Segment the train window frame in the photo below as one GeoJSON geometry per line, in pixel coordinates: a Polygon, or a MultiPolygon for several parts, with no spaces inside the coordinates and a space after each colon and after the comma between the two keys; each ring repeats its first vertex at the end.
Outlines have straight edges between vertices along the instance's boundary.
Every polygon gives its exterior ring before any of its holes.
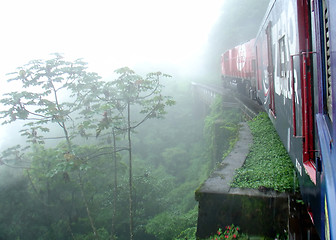
{"type": "Polygon", "coordinates": [[[259,92],[262,88],[262,83],[261,74],[259,72],[259,49],[258,45],[255,46],[256,60],[255,71],[256,71],[255,73],[257,81],[257,89],[259,92]]]}
{"type": "Polygon", "coordinates": [[[257,65],[256,60],[257,59],[252,59],[251,62],[251,67],[253,75],[255,75],[257,67],[256,69],[256,63],[257,65]]]}
{"type": "Polygon", "coordinates": [[[269,83],[269,109],[273,117],[276,118],[275,101],[275,84],[274,80],[275,74],[274,70],[273,55],[273,49],[271,29],[272,29],[272,21],[269,21],[268,25],[265,31],[266,32],[267,46],[267,68],[269,83]]]}
{"type": "Polygon", "coordinates": [[[324,114],[328,116],[331,122],[333,122],[333,111],[332,100],[333,96],[332,85],[332,79],[331,70],[330,57],[331,59],[329,44],[330,39],[329,34],[329,14],[327,6],[325,2],[325,0],[323,0],[322,3],[322,8],[323,20],[321,23],[321,29],[323,29],[323,35],[325,36],[323,39],[322,45],[325,46],[323,50],[323,59],[325,70],[325,74],[322,80],[323,86],[323,100],[324,114]]]}
{"type": "Polygon", "coordinates": [[[285,78],[287,74],[287,65],[288,59],[286,53],[286,48],[285,35],[278,40],[278,46],[279,58],[278,75],[283,78],[285,78]]]}

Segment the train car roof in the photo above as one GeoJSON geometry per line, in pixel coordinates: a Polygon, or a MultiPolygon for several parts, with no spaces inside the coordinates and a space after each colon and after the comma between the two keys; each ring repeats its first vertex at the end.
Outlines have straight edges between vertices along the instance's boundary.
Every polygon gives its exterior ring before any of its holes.
{"type": "Polygon", "coordinates": [[[229,51],[240,46],[248,43],[252,41],[254,41],[257,39],[255,38],[251,38],[253,39],[245,40],[245,41],[238,44],[228,49],[221,53],[223,54],[220,55],[223,55],[229,51]]]}
{"type": "Polygon", "coordinates": [[[265,26],[266,20],[270,14],[272,8],[274,7],[275,3],[278,0],[270,0],[269,4],[264,16],[263,20],[261,22],[256,38],[258,38],[260,34],[260,32],[262,31],[264,24],[265,26]]]}

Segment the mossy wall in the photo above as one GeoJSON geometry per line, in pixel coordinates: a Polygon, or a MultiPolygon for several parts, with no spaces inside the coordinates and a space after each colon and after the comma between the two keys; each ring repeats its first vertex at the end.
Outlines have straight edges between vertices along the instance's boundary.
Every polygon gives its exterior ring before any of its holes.
{"type": "Polygon", "coordinates": [[[287,227],[289,211],[288,206],[288,201],[287,197],[252,196],[246,195],[226,194],[204,193],[199,195],[199,206],[197,236],[199,238],[205,238],[215,233],[221,227],[233,224],[240,227],[241,231],[249,235],[255,235],[268,237],[274,239],[279,234],[281,234],[287,231],[287,227]]]}
{"type": "Polygon", "coordinates": [[[241,113],[239,109],[231,108],[227,108],[222,104],[226,101],[224,97],[217,97],[214,102],[211,106],[211,110],[209,115],[205,118],[204,134],[208,150],[208,157],[210,160],[210,169],[213,169],[216,165],[216,164],[221,162],[226,155],[230,152],[231,148],[235,143],[237,139],[239,129],[238,124],[241,119],[241,113]]]}

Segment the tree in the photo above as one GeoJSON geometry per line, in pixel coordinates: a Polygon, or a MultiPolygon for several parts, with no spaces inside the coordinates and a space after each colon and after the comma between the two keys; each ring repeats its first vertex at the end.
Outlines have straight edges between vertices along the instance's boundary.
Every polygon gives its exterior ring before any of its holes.
{"type": "Polygon", "coordinates": [[[15,76],[7,81],[11,82],[16,81],[17,85],[20,90],[4,94],[5,97],[0,100],[1,104],[10,107],[1,112],[1,118],[5,119],[4,124],[10,123],[19,120],[25,120],[24,129],[21,131],[22,135],[26,136],[30,142],[37,143],[44,143],[44,139],[40,132],[50,132],[50,125],[57,125],[63,130],[63,136],[59,138],[65,138],[70,152],[72,147],[71,139],[75,136],[69,133],[69,127],[70,123],[74,123],[72,116],[81,106],[85,95],[92,91],[91,87],[97,84],[100,77],[95,73],[86,72],[86,63],[79,59],[73,62],[65,61],[62,56],[57,53],[54,58],[45,61],[39,60],[34,60],[22,67],[18,68],[18,71],[8,74],[15,76]]]}
{"type": "MultiPolygon", "coordinates": [[[[95,73],[86,72],[86,63],[79,59],[73,62],[65,61],[61,55],[55,53],[53,58],[45,61],[35,60],[22,67],[18,68],[16,72],[9,74],[13,76],[9,81],[14,81],[21,84],[22,91],[15,91],[5,94],[1,101],[8,109],[0,112],[4,125],[19,120],[25,122],[20,134],[27,137],[27,143],[33,144],[33,155],[29,157],[23,153],[20,145],[5,151],[1,161],[7,165],[11,162],[33,159],[40,162],[37,166],[46,168],[44,172],[32,171],[33,175],[43,175],[38,179],[45,179],[47,183],[47,200],[51,189],[48,178],[61,174],[66,183],[70,181],[70,177],[74,178],[75,173],[81,195],[94,237],[97,239],[97,229],[95,225],[89,202],[85,192],[85,175],[88,170],[90,157],[87,155],[96,156],[112,153],[114,160],[115,187],[114,192],[116,195],[117,162],[117,151],[128,150],[129,170],[129,204],[130,226],[130,239],[133,239],[133,197],[132,146],[131,135],[135,129],[147,120],[153,118],[161,118],[166,114],[165,107],[175,104],[171,97],[162,95],[161,77],[170,77],[160,72],[150,73],[144,78],[135,74],[130,68],[122,68],[115,71],[119,76],[116,80],[109,82],[101,81],[99,76],[95,73]],[[110,145],[109,134],[113,136],[113,143],[112,152],[103,147],[99,149],[95,148],[96,153],[88,152],[86,156],[80,153],[80,148],[74,143],[77,136],[81,136],[87,139],[94,135],[98,137],[103,135],[103,130],[110,145]],[[47,152],[42,146],[48,139],[58,139],[65,140],[65,144],[59,144],[56,149],[49,152],[56,155],[49,158],[54,161],[41,164],[46,159],[39,159],[38,155],[47,152]],[[125,132],[127,136],[127,147],[118,149],[116,145],[117,136],[125,132]],[[52,129],[53,125],[62,131],[52,129]],[[138,113],[132,114],[137,109],[138,113]]],[[[30,176],[29,166],[27,166],[27,175],[33,188],[37,191],[34,176],[30,176]]],[[[114,202],[118,197],[114,194],[114,202]]],[[[48,206],[48,202],[40,201],[48,206]]]]}
{"type": "Polygon", "coordinates": [[[133,214],[133,189],[132,156],[132,142],[131,133],[144,122],[149,119],[156,118],[158,119],[163,117],[166,113],[165,109],[167,106],[171,106],[176,103],[170,97],[162,95],[162,90],[163,86],[160,82],[161,77],[170,77],[169,75],[156,72],[147,74],[146,77],[142,77],[129,68],[125,67],[115,71],[119,76],[115,81],[104,83],[99,99],[105,101],[103,117],[97,127],[96,136],[100,135],[102,130],[112,128],[113,134],[115,130],[127,133],[127,145],[129,168],[129,205],[130,235],[130,239],[133,239],[134,231],[133,214]],[[116,115],[111,114],[112,110],[117,111],[116,115]],[[133,109],[138,111],[138,113],[133,115],[133,109]]]}
{"type": "MultiPolygon", "coordinates": [[[[24,66],[17,69],[17,71],[10,74],[15,77],[8,80],[9,82],[16,81],[19,85],[21,91],[17,91],[6,93],[0,102],[9,108],[0,112],[1,118],[5,119],[3,124],[10,123],[21,119],[25,122],[24,127],[21,131],[21,135],[26,136],[29,142],[36,144],[43,144],[46,138],[40,133],[46,133],[50,132],[50,126],[55,125],[61,129],[63,136],[51,137],[65,139],[66,143],[66,148],[62,159],[53,171],[57,172],[62,170],[64,178],[68,177],[67,170],[76,165],[80,160],[73,151],[73,144],[72,139],[78,134],[74,131],[70,132],[71,126],[76,124],[72,116],[81,108],[86,96],[98,85],[100,77],[95,73],[86,72],[86,63],[79,59],[73,62],[65,61],[60,54],[54,54],[54,58],[45,61],[39,60],[33,60],[24,66]]],[[[79,186],[81,191],[83,200],[86,206],[88,216],[94,236],[96,236],[96,230],[83,189],[82,172],[78,171],[79,186]]]]}

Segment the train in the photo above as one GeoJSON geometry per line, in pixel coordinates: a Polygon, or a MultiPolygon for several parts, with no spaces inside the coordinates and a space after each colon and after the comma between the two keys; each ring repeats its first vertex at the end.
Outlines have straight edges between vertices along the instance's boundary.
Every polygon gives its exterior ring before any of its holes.
{"type": "Polygon", "coordinates": [[[308,213],[321,239],[336,239],[336,143],[335,139],[336,135],[336,0],[271,0],[256,37],[222,53],[221,62],[221,74],[224,87],[235,86],[240,94],[244,94],[257,101],[263,105],[289,154],[297,173],[300,185],[300,191],[307,208],[308,213]]]}

